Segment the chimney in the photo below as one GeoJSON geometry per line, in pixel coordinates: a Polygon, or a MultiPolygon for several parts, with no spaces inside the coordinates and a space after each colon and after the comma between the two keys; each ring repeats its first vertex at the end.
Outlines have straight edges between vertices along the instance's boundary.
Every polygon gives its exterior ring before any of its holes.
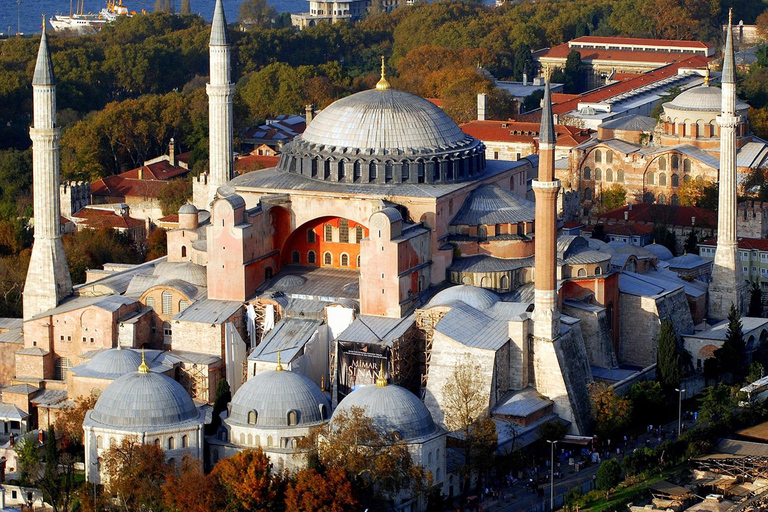
{"type": "Polygon", "coordinates": [[[174,138],[171,138],[169,144],[169,161],[172,166],[176,166],[175,144],[175,142],[174,138]]]}
{"type": "Polygon", "coordinates": [[[629,211],[625,211],[624,214],[624,220],[627,221],[629,220],[629,211]]]}
{"type": "Polygon", "coordinates": [[[527,72],[524,72],[522,76],[523,84],[523,86],[528,86],[528,77],[527,72]]]}
{"type": "Polygon", "coordinates": [[[314,115],[314,108],[313,104],[307,104],[309,105],[305,105],[305,113],[306,125],[309,126],[309,125],[313,119],[314,115]]]}
{"type": "Polygon", "coordinates": [[[691,220],[692,224],[692,226],[695,226],[696,218],[695,216],[692,216],[691,220]]]}
{"type": "Polygon", "coordinates": [[[628,206],[628,210],[631,211],[632,211],[633,205],[633,203],[629,203],[628,206]]]}
{"type": "Polygon", "coordinates": [[[486,121],[486,115],[488,103],[488,95],[485,93],[479,93],[477,97],[477,121],[486,121]]]}
{"type": "Polygon", "coordinates": [[[138,168],[138,178],[139,180],[143,180],[143,166],[142,166],[138,168]]]}

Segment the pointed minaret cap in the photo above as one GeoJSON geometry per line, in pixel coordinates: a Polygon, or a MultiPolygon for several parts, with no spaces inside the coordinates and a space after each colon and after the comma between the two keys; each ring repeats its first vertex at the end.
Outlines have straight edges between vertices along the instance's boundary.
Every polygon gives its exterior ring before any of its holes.
{"type": "Polygon", "coordinates": [[[377,82],[376,87],[377,90],[388,90],[390,87],[390,85],[386,78],[385,73],[385,57],[381,55],[381,79],[377,82]]]}
{"type": "Polygon", "coordinates": [[[555,133],[553,123],[553,118],[551,100],[551,95],[549,78],[547,78],[545,82],[540,131],[539,140],[539,144],[556,144],[555,133]]]}
{"type": "Polygon", "coordinates": [[[379,387],[386,387],[387,385],[387,380],[384,376],[384,365],[383,360],[380,365],[380,369],[379,376],[376,381],[376,385],[379,387]]]}
{"type": "Polygon", "coordinates": [[[142,361],[139,367],[138,368],[138,372],[142,374],[145,374],[149,372],[149,367],[146,365],[145,358],[144,348],[142,346],[142,361]]]}
{"type": "Polygon", "coordinates": [[[227,25],[222,0],[216,0],[215,8],[212,23],[210,42],[210,46],[228,46],[229,44],[227,32],[227,25]]]}
{"type": "Polygon", "coordinates": [[[732,30],[732,9],[729,9],[729,18],[726,37],[726,43],[724,53],[724,57],[722,69],[722,74],[721,83],[735,83],[735,77],[734,54],[732,30]]]}
{"type": "Polygon", "coordinates": [[[279,349],[278,348],[277,355],[277,362],[276,371],[283,371],[283,367],[281,363],[281,354],[279,349]]]}
{"type": "Polygon", "coordinates": [[[46,25],[45,15],[43,15],[43,27],[32,85],[55,85],[55,78],[53,70],[52,63],[48,47],[46,29],[45,31],[46,25]]]}

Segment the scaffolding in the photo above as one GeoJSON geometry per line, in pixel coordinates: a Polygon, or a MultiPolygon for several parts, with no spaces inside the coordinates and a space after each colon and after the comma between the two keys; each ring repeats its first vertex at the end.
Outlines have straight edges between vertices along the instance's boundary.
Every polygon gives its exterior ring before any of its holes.
{"type": "Polygon", "coordinates": [[[179,364],[179,381],[188,392],[193,400],[205,402],[209,402],[209,396],[210,392],[209,387],[208,366],[194,363],[186,363],[182,361],[179,364]]]}
{"type": "Polygon", "coordinates": [[[260,344],[264,336],[263,327],[265,323],[265,318],[267,306],[269,305],[273,306],[274,315],[274,324],[277,324],[282,317],[282,308],[279,303],[270,299],[260,298],[250,304],[254,307],[255,317],[254,327],[255,331],[255,345],[250,348],[254,348],[260,344]]]}
{"type": "Polygon", "coordinates": [[[423,399],[425,393],[428,380],[429,370],[434,334],[434,329],[436,325],[445,315],[449,310],[446,308],[437,307],[426,310],[416,309],[416,326],[420,333],[423,339],[423,355],[421,367],[421,391],[420,395],[423,399]]]}

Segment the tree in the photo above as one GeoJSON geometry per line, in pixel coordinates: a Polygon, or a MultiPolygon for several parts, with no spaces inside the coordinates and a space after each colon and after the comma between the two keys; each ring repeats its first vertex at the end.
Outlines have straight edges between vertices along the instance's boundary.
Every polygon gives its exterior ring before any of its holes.
{"type": "Polygon", "coordinates": [[[74,404],[59,415],[54,423],[55,432],[61,437],[63,446],[66,451],[70,446],[77,447],[82,447],[83,439],[83,423],[86,413],[94,407],[98,397],[95,393],[85,396],[75,397],[74,404]]]}
{"type": "Polygon", "coordinates": [[[631,415],[631,403],[629,399],[615,394],[613,388],[602,382],[594,382],[589,385],[589,390],[592,412],[596,424],[595,431],[600,437],[605,437],[609,438],[617,433],[629,422],[631,415]]]}
{"type": "Polygon", "coordinates": [[[684,244],[685,251],[690,254],[698,254],[699,250],[698,245],[699,240],[694,229],[691,229],[688,235],[684,244]]]}
{"type": "Polygon", "coordinates": [[[163,484],[166,478],[173,470],[165,461],[165,455],[160,447],[154,444],[143,444],[135,437],[125,437],[121,443],[108,449],[103,456],[104,473],[108,482],[106,488],[115,497],[121,508],[129,512],[146,512],[161,509],[163,501],[163,484]]]}
{"type": "Polygon", "coordinates": [[[544,89],[538,89],[533,92],[524,98],[523,103],[523,113],[531,111],[537,109],[541,107],[541,103],[543,99],[544,93],[544,89]]]}
{"type": "Polygon", "coordinates": [[[605,189],[599,197],[600,205],[599,211],[602,212],[611,211],[626,205],[626,200],[627,192],[626,188],[617,184],[615,184],[605,189]]]}
{"type": "Polygon", "coordinates": [[[622,469],[618,460],[614,458],[602,461],[598,469],[596,481],[596,488],[602,490],[610,490],[617,486],[622,481],[622,469]]]}
{"type": "Polygon", "coordinates": [[[537,430],[540,439],[552,441],[557,441],[563,438],[568,432],[568,428],[564,424],[559,421],[548,421],[541,425],[537,430]]]}
{"type": "Polygon", "coordinates": [[[531,47],[526,43],[521,42],[517,47],[515,51],[513,70],[514,79],[518,81],[522,81],[523,75],[525,72],[527,74],[530,81],[535,74],[535,63],[532,56],[531,47]]]}
{"type": "Polygon", "coordinates": [[[181,207],[192,199],[192,181],[185,179],[175,179],[170,181],[162,187],[158,195],[158,199],[160,203],[163,215],[167,215],[176,214],[181,207]]]}
{"type": "Polygon", "coordinates": [[[730,420],[732,416],[732,410],[735,404],[731,391],[725,384],[720,383],[706,389],[700,403],[700,416],[702,421],[713,426],[726,425],[730,420]]]}
{"type": "Polygon", "coordinates": [[[138,247],[128,234],[118,232],[108,227],[97,229],[85,229],[62,237],[63,244],[73,283],[85,283],[87,268],[100,268],[107,262],[120,263],[140,263],[142,259],[138,247]]]}
{"type": "Polygon", "coordinates": [[[207,427],[207,435],[215,435],[221,423],[220,414],[227,409],[227,405],[231,400],[231,391],[228,382],[224,379],[220,379],[217,384],[217,385],[214,397],[214,402],[212,414],[213,418],[211,422],[207,427]]]}
{"type": "Polygon", "coordinates": [[[663,321],[657,343],[657,378],[663,390],[669,394],[674,388],[679,386],[682,380],[684,373],[682,356],[679,348],[677,336],[674,331],[673,324],[668,321],[663,321]]]}
{"type": "Polygon", "coordinates": [[[746,382],[750,383],[758,380],[764,376],[764,366],[759,362],[755,361],[750,364],[748,373],[746,378],[746,382]]]}
{"type": "Polygon", "coordinates": [[[38,479],[42,471],[39,449],[37,441],[32,434],[28,434],[19,438],[14,447],[17,460],[17,479],[20,485],[25,486],[30,486],[38,479]]]}
{"type": "Polygon", "coordinates": [[[280,509],[284,498],[284,479],[282,475],[273,473],[273,466],[260,447],[256,450],[244,450],[233,456],[219,461],[215,466],[211,474],[222,495],[224,501],[223,508],[218,509],[229,512],[266,512],[280,509]]]}
{"type": "Polygon", "coordinates": [[[157,228],[147,238],[147,248],[146,260],[150,261],[158,258],[167,255],[167,234],[165,229],[157,228]]]}
{"type": "Polygon", "coordinates": [[[763,316],[762,295],[760,286],[758,282],[753,282],[750,288],[750,299],[748,312],[747,317],[756,317],[758,318],[763,316]]]}
{"type": "Polygon", "coordinates": [[[732,303],[728,317],[728,326],[725,339],[722,346],[718,349],[714,351],[714,356],[717,360],[720,368],[723,373],[730,374],[736,382],[741,380],[745,374],[745,343],[743,337],[742,327],[740,315],[736,307],[732,303]]]}
{"type": "Polygon", "coordinates": [[[286,512],[343,512],[356,509],[358,502],[354,496],[352,486],[343,468],[331,468],[323,474],[313,468],[300,471],[295,475],[295,479],[287,485],[285,498],[286,512]]]}
{"type": "Polygon", "coordinates": [[[58,449],[54,426],[50,425],[47,430],[44,459],[45,467],[41,476],[34,484],[43,492],[46,503],[50,504],[54,512],[64,511],[68,512],[77,488],[75,480],[75,457],[71,454],[62,452],[58,449]]]}
{"type": "Polygon", "coordinates": [[[654,420],[662,413],[666,404],[666,397],[659,381],[647,380],[631,385],[628,396],[632,404],[633,417],[639,423],[647,423],[649,419],[654,420]]]}
{"type": "Polygon", "coordinates": [[[201,460],[185,454],[178,472],[171,472],[167,477],[162,489],[164,505],[172,512],[209,512],[213,510],[219,510],[221,498],[217,494],[216,481],[210,476],[203,472],[201,460]]]}
{"type": "Polygon", "coordinates": [[[666,224],[658,224],[653,227],[652,236],[656,243],[663,245],[668,248],[673,255],[677,254],[676,239],[675,235],[668,229],[666,224]]]}
{"type": "Polygon", "coordinates": [[[268,4],[267,0],[246,0],[240,4],[238,22],[251,28],[269,28],[277,14],[276,9],[268,4]]]}

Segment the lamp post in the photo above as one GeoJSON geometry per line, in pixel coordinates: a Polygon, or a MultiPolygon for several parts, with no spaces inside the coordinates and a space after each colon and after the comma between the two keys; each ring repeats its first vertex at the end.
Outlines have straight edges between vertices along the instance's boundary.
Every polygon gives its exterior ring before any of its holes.
{"type": "Polygon", "coordinates": [[[682,420],[682,393],[686,391],[686,390],[681,387],[682,388],[675,388],[675,389],[679,394],[679,408],[678,429],[678,438],[679,438],[681,434],[682,420]]]}
{"type": "Polygon", "coordinates": [[[550,497],[550,510],[554,512],[554,448],[558,441],[557,440],[551,441],[552,440],[547,440],[551,447],[550,474],[551,472],[550,497]]]}

